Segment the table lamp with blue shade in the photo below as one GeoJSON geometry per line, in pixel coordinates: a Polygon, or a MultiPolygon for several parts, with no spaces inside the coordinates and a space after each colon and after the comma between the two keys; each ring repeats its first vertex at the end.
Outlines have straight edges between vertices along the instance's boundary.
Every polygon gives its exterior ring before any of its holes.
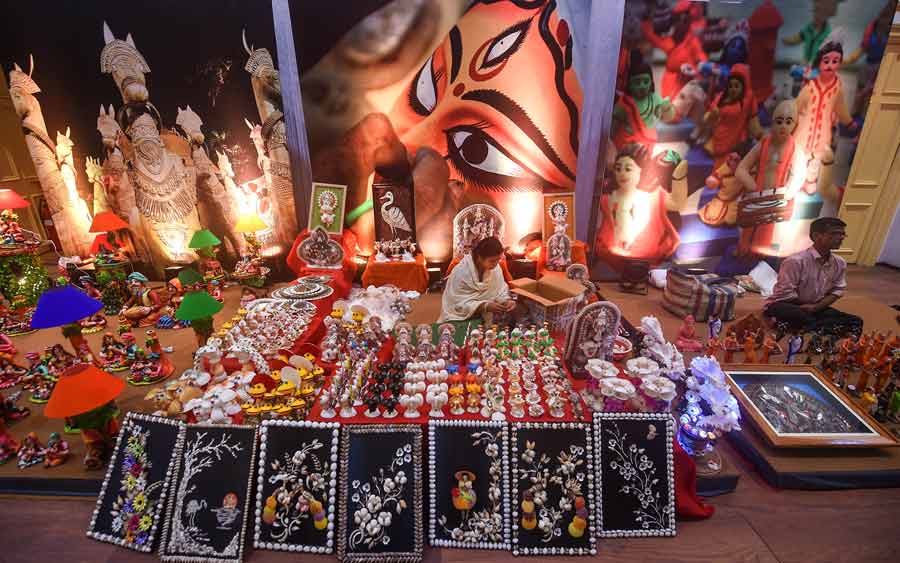
{"type": "Polygon", "coordinates": [[[69,341],[75,351],[76,355],[86,361],[99,364],[99,360],[93,353],[82,334],[79,321],[98,312],[104,306],[101,301],[92,298],[73,286],[67,285],[61,287],[51,288],[41,294],[31,321],[31,328],[37,329],[61,327],[63,334],[69,341]]]}

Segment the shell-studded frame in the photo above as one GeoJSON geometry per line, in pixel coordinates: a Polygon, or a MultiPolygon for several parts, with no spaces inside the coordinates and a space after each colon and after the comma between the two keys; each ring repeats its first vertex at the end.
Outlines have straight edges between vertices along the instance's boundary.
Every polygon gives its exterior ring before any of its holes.
{"type": "MultiPolygon", "coordinates": [[[[508,497],[511,501],[511,530],[520,519],[520,510],[517,497],[518,489],[517,483],[519,450],[518,445],[518,434],[520,430],[579,430],[585,433],[588,491],[585,497],[589,502],[593,502],[596,495],[596,487],[594,481],[595,468],[594,463],[595,458],[592,425],[588,423],[556,423],[523,422],[511,424],[510,439],[510,467],[512,476],[509,480],[508,497]]],[[[512,552],[514,556],[559,555],[596,555],[596,533],[598,528],[595,522],[591,521],[588,525],[586,532],[588,544],[588,549],[578,548],[550,547],[546,548],[519,548],[516,533],[511,531],[512,539],[512,552]]],[[[595,518],[596,511],[589,508],[590,517],[595,518]]]]}
{"type": "Polygon", "coordinates": [[[560,193],[544,194],[543,199],[542,234],[542,240],[546,243],[551,236],[556,232],[556,227],[552,210],[560,205],[565,206],[565,214],[566,224],[565,233],[573,243],[575,239],[574,221],[575,211],[575,195],[573,191],[568,193],[560,193]]]}
{"type": "Polygon", "coordinates": [[[495,236],[503,243],[505,232],[505,221],[502,214],[495,207],[485,204],[474,204],[466,207],[457,213],[453,220],[453,258],[462,258],[469,250],[464,242],[475,243],[489,236],[495,236]],[[465,233],[474,231],[473,226],[480,224],[490,227],[490,232],[484,233],[476,233],[476,237],[470,240],[465,233]]]}
{"type": "MultiPolygon", "coordinates": [[[[661,537],[672,536],[676,535],[675,522],[675,498],[673,442],[675,429],[674,420],[669,413],[623,413],[595,413],[593,419],[594,433],[597,444],[595,450],[596,459],[595,468],[597,477],[595,506],[598,537],[661,537]],[[655,421],[662,423],[665,430],[664,438],[666,455],[665,480],[665,485],[668,489],[668,498],[669,526],[663,529],[653,530],[638,528],[631,530],[614,529],[608,530],[603,528],[603,505],[604,487],[609,485],[603,482],[603,457],[604,443],[602,434],[604,421],[624,421],[645,421],[649,423],[655,421]]],[[[610,493],[618,495],[619,491],[614,490],[610,493]]]]}
{"type": "Polygon", "coordinates": [[[312,195],[307,226],[312,230],[321,225],[328,233],[340,235],[343,231],[346,199],[347,185],[313,182],[312,185],[312,195]],[[333,196],[335,200],[334,210],[335,218],[334,222],[327,227],[322,224],[321,219],[321,199],[325,194],[329,194],[333,196]]]}
{"type": "MultiPolygon", "coordinates": [[[[234,429],[253,430],[254,433],[250,455],[246,498],[243,504],[243,516],[241,520],[238,555],[232,559],[195,556],[169,555],[165,554],[165,545],[169,537],[172,518],[176,503],[176,496],[173,492],[168,495],[162,539],[158,551],[160,558],[163,562],[190,563],[241,563],[246,540],[247,522],[251,506],[251,499],[255,491],[253,484],[257,443],[256,427],[249,425],[192,424],[187,426],[186,430],[192,428],[220,429],[227,428],[234,429]]],[[[185,431],[184,439],[174,453],[176,457],[175,466],[175,477],[179,477],[187,435],[185,431]]],[[[173,481],[169,487],[175,488],[177,482],[173,481]]]]}
{"type": "Polygon", "coordinates": [[[262,422],[259,431],[259,453],[254,521],[254,539],[253,544],[255,549],[260,549],[327,554],[334,553],[334,524],[337,496],[337,483],[339,436],[340,425],[335,422],[322,422],[275,420],[267,420],[262,422]],[[327,454],[332,463],[327,485],[328,495],[328,505],[327,510],[329,524],[327,530],[326,546],[305,545],[269,542],[260,542],[260,515],[263,509],[263,495],[266,463],[268,462],[267,451],[267,445],[269,429],[274,427],[285,427],[319,429],[331,429],[332,438],[330,450],[327,454]]]}
{"type": "Polygon", "coordinates": [[[422,560],[424,545],[422,462],[422,453],[421,449],[422,429],[416,425],[382,424],[370,425],[345,425],[341,434],[340,471],[340,502],[344,503],[349,496],[349,470],[350,438],[355,434],[378,434],[407,433],[412,435],[417,446],[413,448],[411,465],[415,482],[413,486],[413,511],[415,520],[414,529],[414,542],[415,548],[413,552],[383,552],[371,554],[347,553],[347,535],[348,519],[352,516],[348,512],[340,515],[337,556],[342,561],[350,561],[388,563],[417,563],[422,560]]]}
{"type": "Polygon", "coordinates": [[[612,338],[617,335],[621,320],[621,313],[617,306],[613,303],[608,301],[599,301],[585,306],[576,316],[571,325],[566,339],[565,354],[565,359],[567,366],[576,350],[576,341],[581,342],[590,336],[588,332],[593,326],[593,321],[595,316],[599,315],[600,311],[606,310],[610,316],[611,327],[610,333],[612,338]]]}
{"type": "Polygon", "coordinates": [[[505,422],[491,421],[434,419],[429,421],[428,446],[428,458],[430,479],[432,484],[429,490],[429,526],[428,533],[430,545],[438,547],[473,549],[499,549],[507,550],[511,548],[510,535],[510,518],[511,502],[508,494],[510,490],[509,473],[509,429],[505,422]],[[436,473],[436,453],[439,446],[435,432],[440,428],[465,428],[473,430],[481,429],[488,430],[500,430],[501,436],[500,456],[502,461],[501,484],[501,490],[505,498],[502,499],[503,521],[503,541],[498,543],[484,542],[470,543],[454,540],[444,540],[436,537],[437,525],[437,499],[434,485],[436,473]]]}
{"type": "Polygon", "coordinates": [[[126,415],[121,429],[118,435],[113,453],[109,461],[108,468],[97,499],[95,508],[86,535],[96,540],[147,553],[152,551],[162,513],[167,512],[166,499],[171,483],[173,472],[177,473],[178,455],[183,444],[186,425],[181,421],[148,415],[140,413],[131,412],[126,415]],[[120,449],[127,433],[126,429],[134,422],[144,422],[169,425],[178,428],[178,434],[170,463],[167,469],[161,493],[157,502],[150,537],[143,547],[135,547],[122,539],[96,530],[97,519],[102,508],[105,496],[109,490],[110,480],[119,462],[120,449]]]}

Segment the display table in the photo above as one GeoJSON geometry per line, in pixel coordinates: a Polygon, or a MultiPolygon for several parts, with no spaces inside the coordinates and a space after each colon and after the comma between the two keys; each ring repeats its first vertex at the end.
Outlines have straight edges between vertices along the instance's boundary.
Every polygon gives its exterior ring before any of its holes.
{"type": "Polygon", "coordinates": [[[729,441],[742,455],[752,462],[767,482],[774,487],[789,489],[822,490],[865,488],[900,487],[900,447],[878,448],[775,448],[770,446],[751,425],[742,425],[742,430],[729,433],[729,441]]]}
{"type": "Polygon", "coordinates": [[[428,287],[428,275],[424,254],[418,254],[414,262],[388,261],[380,262],[376,261],[374,255],[370,256],[365,270],[362,276],[362,287],[392,285],[402,290],[419,292],[420,294],[425,293],[428,287]]]}

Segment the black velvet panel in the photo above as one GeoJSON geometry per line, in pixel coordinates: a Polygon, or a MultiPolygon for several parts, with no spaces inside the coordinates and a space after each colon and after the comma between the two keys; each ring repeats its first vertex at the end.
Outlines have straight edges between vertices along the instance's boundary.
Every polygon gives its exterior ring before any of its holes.
{"type": "Polygon", "coordinates": [[[341,442],[341,492],[338,511],[341,519],[339,535],[338,556],[345,561],[411,562],[421,560],[423,549],[423,534],[421,428],[415,425],[355,425],[343,427],[341,442]]]}
{"type": "Polygon", "coordinates": [[[593,440],[590,423],[517,423],[512,425],[510,462],[512,469],[510,486],[512,506],[512,528],[513,554],[518,555],[580,555],[595,554],[593,499],[594,495],[594,465],[593,440]]]}
{"type": "Polygon", "coordinates": [[[337,423],[300,422],[296,421],[264,421],[260,429],[260,443],[259,474],[262,478],[257,480],[256,513],[254,517],[254,548],[261,549],[329,553],[333,553],[338,460],[339,432],[337,423]]]}
{"type": "Polygon", "coordinates": [[[596,413],[594,420],[597,445],[598,489],[597,508],[600,536],[605,537],[618,537],[671,536],[675,534],[675,503],[673,454],[674,424],[672,417],[665,413],[596,413]]]}
{"type": "Polygon", "coordinates": [[[256,444],[256,432],[253,426],[237,426],[188,425],[182,450],[178,453],[178,472],[169,495],[168,519],[164,527],[165,532],[160,554],[163,561],[223,561],[238,562],[242,559],[245,526],[248,512],[252,506],[250,501],[256,444]]]}
{"type": "Polygon", "coordinates": [[[97,502],[87,535],[97,540],[144,552],[151,552],[156,539],[161,516],[165,507],[164,494],[172,478],[174,453],[184,438],[184,424],[178,421],[129,412],[124,421],[97,502]]]}
{"type": "Polygon", "coordinates": [[[490,549],[510,549],[508,533],[509,514],[508,485],[508,432],[506,423],[462,420],[432,420],[429,424],[429,475],[431,484],[429,509],[429,541],[432,546],[490,549]]]}

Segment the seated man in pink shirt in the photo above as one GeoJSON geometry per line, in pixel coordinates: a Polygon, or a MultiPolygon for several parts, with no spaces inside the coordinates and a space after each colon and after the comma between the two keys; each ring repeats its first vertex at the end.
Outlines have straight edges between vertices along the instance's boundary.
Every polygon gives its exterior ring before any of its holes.
{"type": "Polygon", "coordinates": [[[824,217],[813,221],[810,227],[810,237],[814,244],[807,249],[788,257],[782,262],[772,296],[767,299],[763,315],[794,330],[817,331],[824,329],[830,333],[862,332],[863,321],[860,317],[834,309],[831,305],[841,297],[846,289],[846,261],[840,257],[832,254],[832,250],[839,248],[846,235],[844,222],[835,217],[824,217]]]}

